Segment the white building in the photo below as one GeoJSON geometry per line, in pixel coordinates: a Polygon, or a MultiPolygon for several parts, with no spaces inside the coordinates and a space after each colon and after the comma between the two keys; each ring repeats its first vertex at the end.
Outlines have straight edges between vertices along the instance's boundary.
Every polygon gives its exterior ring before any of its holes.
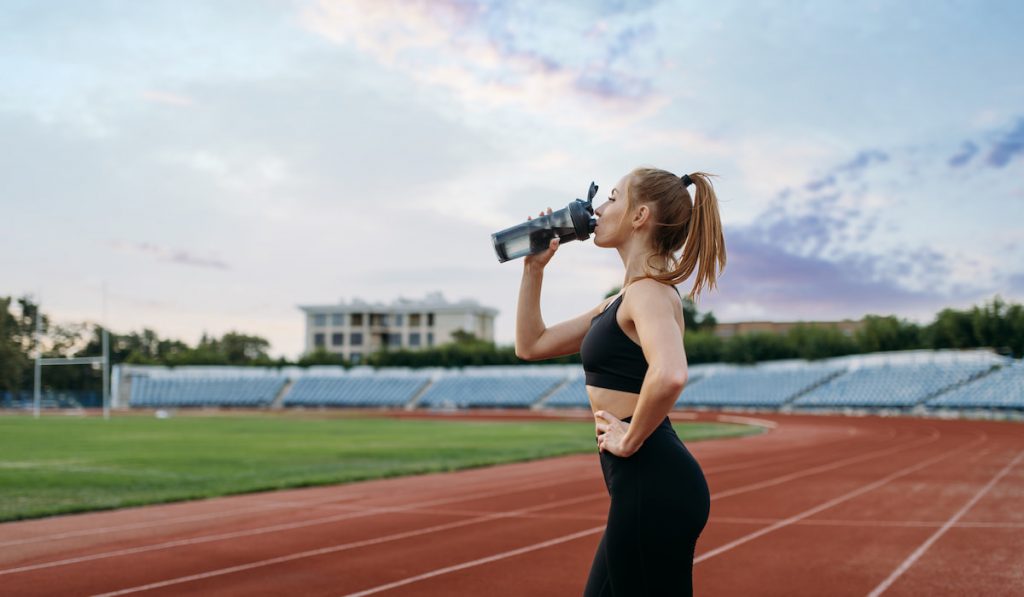
{"type": "Polygon", "coordinates": [[[452,303],[446,301],[440,292],[431,292],[422,300],[400,298],[390,303],[369,303],[357,298],[348,303],[344,301],[333,305],[299,305],[306,315],[305,353],[322,348],[357,363],[362,362],[365,356],[381,349],[392,350],[401,348],[415,350],[431,347],[454,340],[452,334],[460,329],[486,341],[494,342],[494,319],[499,310],[480,305],[476,300],[465,299],[452,303]]]}

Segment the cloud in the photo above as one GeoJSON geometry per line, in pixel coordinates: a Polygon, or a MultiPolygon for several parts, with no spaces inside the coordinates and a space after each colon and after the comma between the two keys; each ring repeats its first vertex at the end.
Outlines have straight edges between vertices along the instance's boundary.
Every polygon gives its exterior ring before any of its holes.
{"type": "Polygon", "coordinates": [[[978,146],[969,140],[962,143],[961,150],[955,155],[950,157],[948,161],[948,165],[955,168],[963,166],[968,163],[973,156],[978,152],[978,146]]]}
{"type": "Polygon", "coordinates": [[[129,252],[133,252],[153,256],[162,261],[197,267],[227,270],[231,268],[226,263],[218,259],[196,256],[184,250],[166,247],[146,242],[133,242],[113,241],[109,244],[116,249],[129,252]]]}
{"type": "Polygon", "coordinates": [[[151,102],[176,106],[181,107],[191,107],[195,106],[195,102],[192,98],[182,95],[174,93],[149,89],[151,90],[144,90],[141,95],[144,100],[151,102]]]}
{"type": "Polygon", "coordinates": [[[448,90],[469,109],[486,110],[507,107],[539,114],[556,115],[565,123],[592,127],[594,112],[604,115],[603,127],[635,122],[656,113],[670,100],[655,91],[652,80],[634,69],[615,68],[610,63],[629,54],[636,45],[649,36],[650,26],[640,25],[620,32],[597,59],[572,62],[523,42],[507,23],[511,18],[502,7],[471,2],[419,2],[408,0],[367,0],[343,3],[324,0],[300,12],[300,23],[310,31],[340,45],[351,47],[420,83],[448,90]]]}
{"type": "MultiPolygon", "coordinates": [[[[716,310],[720,317],[730,318],[730,303],[751,300],[766,318],[777,320],[797,319],[806,320],[848,317],[859,318],[863,313],[923,312],[928,313],[954,302],[973,299],[988,289],[959,287],[943,296],[930,288],[914,289],[906,287],[898,274],[916,268],[927,277],[941,276],[949,268],[940,254],[926,251],[911,251],[902,256],[858,254],[831,260],[813,254],[803,255],[794,254],[778,244],[768,241],[756,226],[731,227],[724,231],[729,257],[715,292],[706,293],[698,308],[703,311],[716,310]]],[[[752,306],[748,305],[734,317],[746,319],[752,306]]],[[[687,289],[693,281],[687,281],[680,286],[687,289]]]]}
{"type": "Polygon", "coordinates": [[[994,143],[984,161],[989,165],[996,168],[1001,168],[1007,165],[1016,154],[1024,152],[1024,118],[1020,118],[1014,127],[1008,131],[999,139],[994,143]]]}
{"type": "Polygon", "coordinates": [[[848,162],[838,165],[834,170],[835,173],[846,173],[853,177],[857,177],[873,163],[883,163],[888,161],[890,157],[888,153],[875,149],[867,149],[861,151],[853,158],[848,162]]]}

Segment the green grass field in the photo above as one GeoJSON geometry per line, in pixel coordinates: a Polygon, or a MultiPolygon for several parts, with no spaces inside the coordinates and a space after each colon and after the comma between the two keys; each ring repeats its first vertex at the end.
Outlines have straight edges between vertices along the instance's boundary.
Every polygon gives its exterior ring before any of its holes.
{"type": "MultiPolygon", "coordinates": [[[[163,419],[146,416],[116,417],[112,419],[48,416],[36,420],[28,416],[0,416],[0,521],[267,490],[339,483],[401,475],[452,470],[577,453],[596,452],[592,422],[545,421],[509,422],[373,418],[326,418],[285,415],[187,415],[163,419]]],[[[742,425],[711,423],[672,423],[684,441],[757,433],[759,429],[742,425]]]]}

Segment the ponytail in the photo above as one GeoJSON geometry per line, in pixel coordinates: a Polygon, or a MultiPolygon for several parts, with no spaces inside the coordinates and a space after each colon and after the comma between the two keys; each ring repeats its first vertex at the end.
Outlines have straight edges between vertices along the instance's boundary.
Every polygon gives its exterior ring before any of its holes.
{"type": "Polygon", "coordinates": [[[693,287],[688,295],[691,302],[696,300],[704,288],[716,289],[718,276],[726,266],[726,250],[716,194],[709,178],[716,175],[703,172],[694,172],[680,178],[663,170],[644,168],[633,171],[633,185],[637,201],[656,203],[654,212],[664,221],[654,221],[652,237],[656,252],[645,264],[645,276],[674,286],[686,280],[696,271],[693,287]],[[651,258],[663,260],[669,267],[661,273],[652,273],[651,258]],[[691,204],[686,183],[695,184],[695,196],[691,204]],[[682,255],[677,259],[674,254],[682,245],[682,255]]]}

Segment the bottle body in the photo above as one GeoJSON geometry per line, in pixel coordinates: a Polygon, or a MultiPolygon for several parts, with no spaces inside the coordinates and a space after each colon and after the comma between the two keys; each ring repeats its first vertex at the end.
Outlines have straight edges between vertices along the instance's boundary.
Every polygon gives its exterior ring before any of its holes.
{"type": "Polygon", "coordinates": [[[557,236],[562,243],[576,239],[575,229],[570,220],[566,226],[566,221],[569,217],[568,208],[521,223],[493,234],[491,239],[500,263],[540,252],[548,249],[551,240],[557,236]]]}
{"type": "Polygon", "coordinates": [[[597,185],[592,182],[587,201],[576,199],[563,209],[527,221],[492,234],[492,243],[500,263],[521,257],[542,252],[549,248],[550,241],[556,237],[560,238],[560,244],[574,240],[586,240],[596,227],[596,220],[593,216],[592,200],[597,190],[597,185]]]}

